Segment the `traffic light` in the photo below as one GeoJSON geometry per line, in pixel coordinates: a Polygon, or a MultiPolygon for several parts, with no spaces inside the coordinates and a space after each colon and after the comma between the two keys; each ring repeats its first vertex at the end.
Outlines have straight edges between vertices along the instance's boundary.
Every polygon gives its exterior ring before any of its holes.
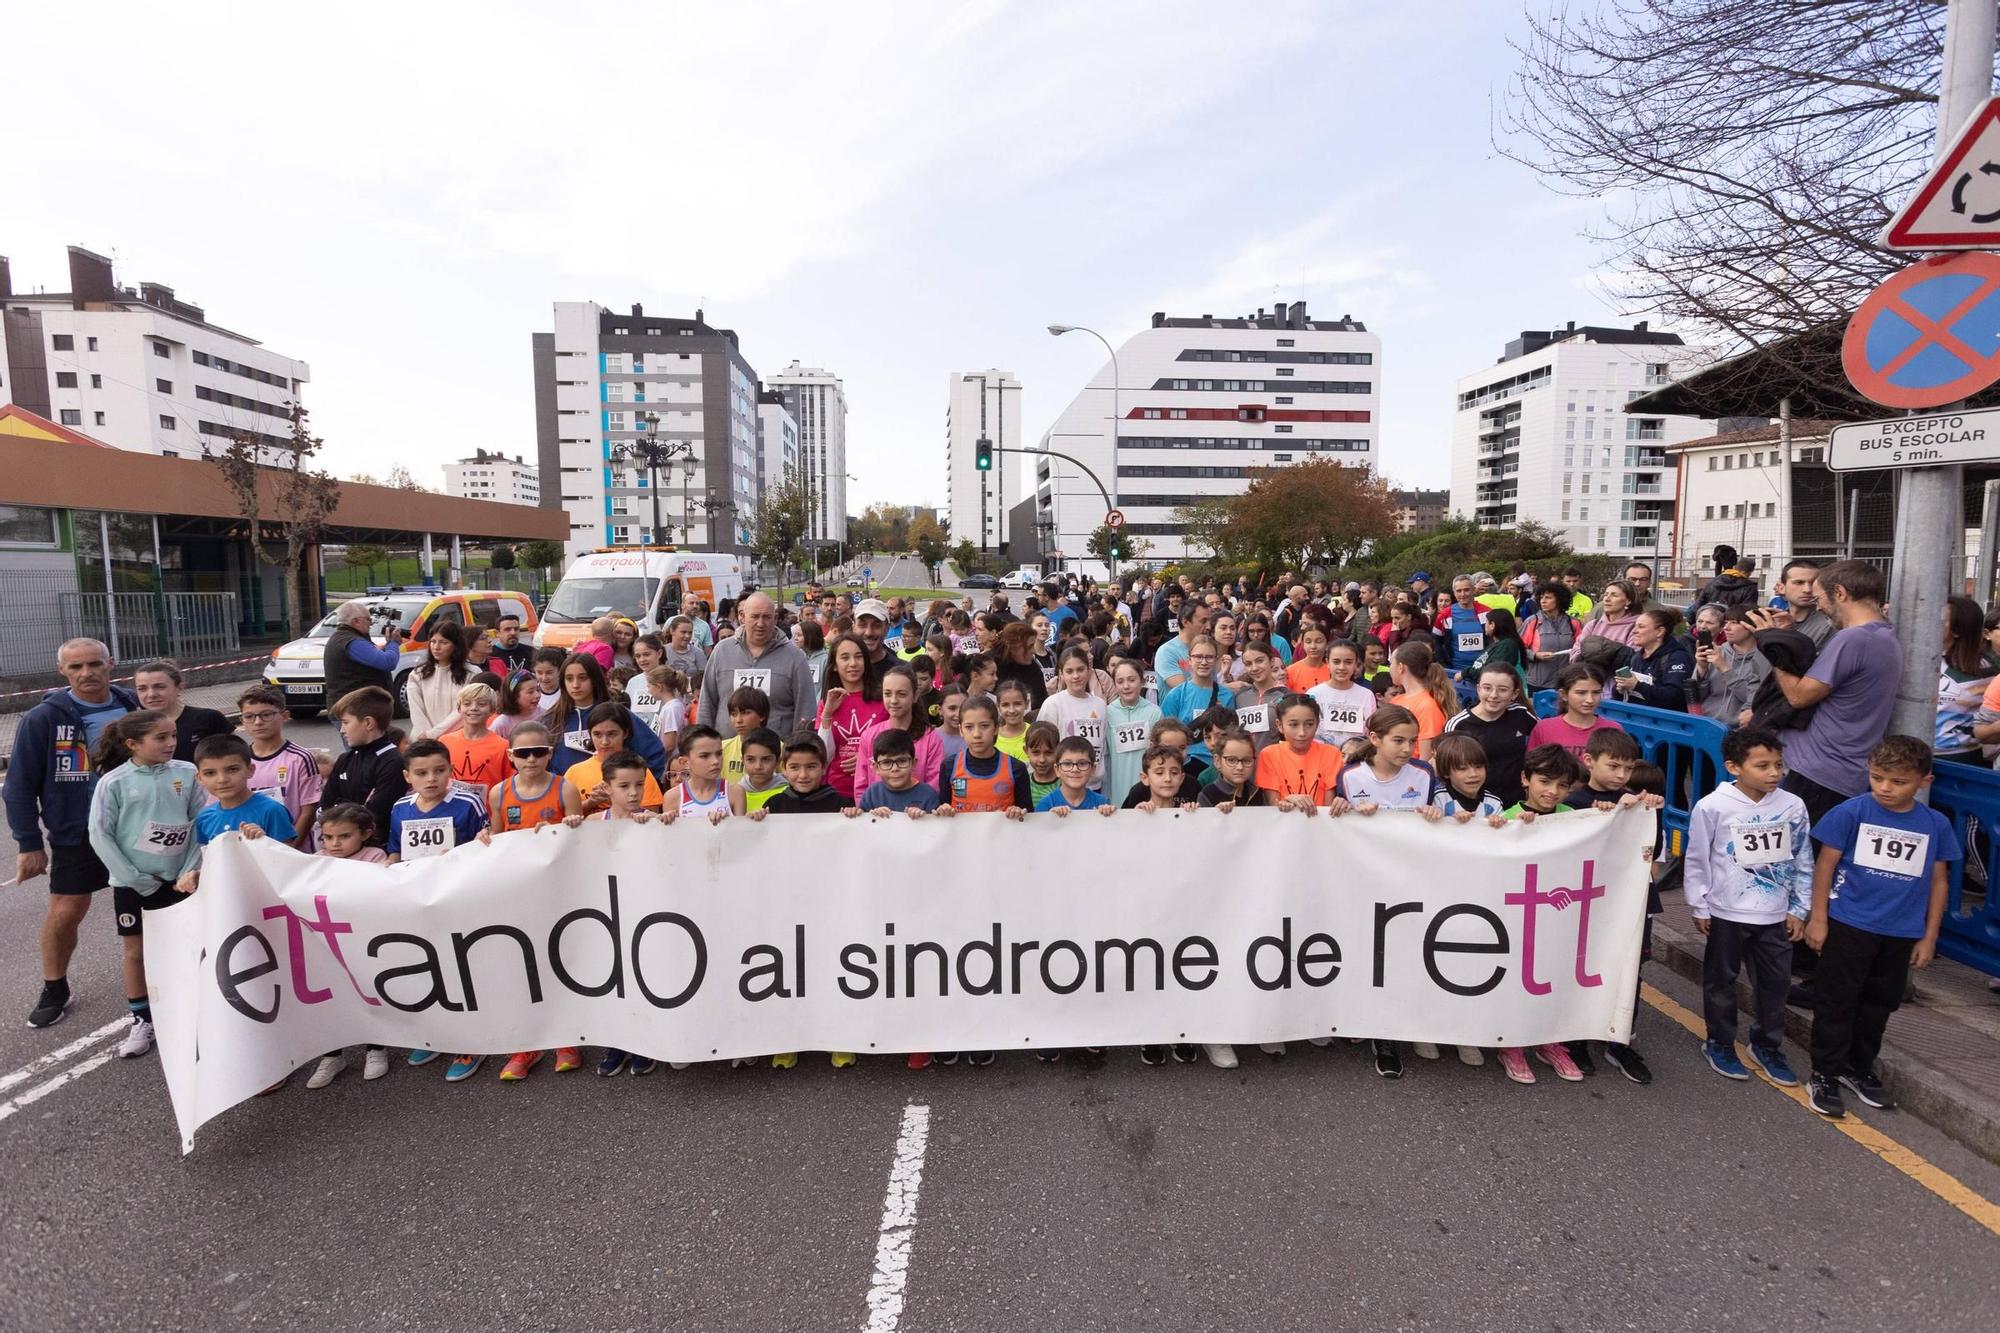
{"type": "Polygon", "coordinates": [[[1114,532],[1108,544],[1109,558],[1113,560],[1123,559],[1124,553],[1122,539],[1114,532]]]}
{"type": "Polygon", "coordinates": [[[990,440],[983,437],[977,441],[975,462],[977,470],[984,472],[991,471],[992,467],[993,449],[990,440]]]}

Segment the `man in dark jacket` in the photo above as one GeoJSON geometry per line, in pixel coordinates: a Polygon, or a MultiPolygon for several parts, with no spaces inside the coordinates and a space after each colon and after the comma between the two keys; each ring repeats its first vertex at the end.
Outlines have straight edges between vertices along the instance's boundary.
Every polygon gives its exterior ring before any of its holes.
{"type": "Polygon", "coordinates": [[[1759,596],[1756,584],[1739,564],[1740,558],[1735,548],[1722,544],[1714,550],[1714,560],[1717,573],[1713,580],[1696,592],[1692,606],[1697,607],[1712,603],[1728,607],[1758,605],[1759,596]]]}
{"type": "Polygon", "coordinates": [[[81,637],[62,644],[56,663],[69,686],[49,692],[22,720],[17,730],[4,786],[4,800],[10,831],[18,847],[15,881],[18,885],[48,874],[50,901],[40,933],[43,987],[27,1019],[31,1027],[47,1027],[66,1017],[71,1000],[66,971],[93,894],[109,884],[109,873],[90,846],[88,824],[94,774],[89,752],[107,725],[139,707],[135,694],[111,684],[111,654],[103,643],[81,637]]]}

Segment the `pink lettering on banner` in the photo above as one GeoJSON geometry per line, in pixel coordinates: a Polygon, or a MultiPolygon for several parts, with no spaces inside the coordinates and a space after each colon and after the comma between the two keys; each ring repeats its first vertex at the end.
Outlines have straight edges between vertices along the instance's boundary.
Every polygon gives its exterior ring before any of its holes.
{"type": "Polygon", "coordinates": [[[359,997],[368,1005],[378,1005],[382,1002],[362,989],[342,953],[338,935],[354,931],[351,923],[334,920],[330,917],[326,895],[315,895],[316,920],[304,919],[283,904],[263,910],[264,919],[283,917],[286,921],[289,959],[294,993],[301,1003],[313,1004],[326,1001],[333,995],[330,989],[312,987],[308,981],[304,947],[304,930],[309,929],[321,935],[359,997]]]}
{"type": "Polygon", "coordinates": [[[1522,939],[1522,984],[1528,993],[1539,996],[1551,993],[1553,984],[1536,976],[1537,908],[1546,904],[1560,912],[1573,903],[1581,904],[1576,942],[1575,977],[1580,988],[1602,986],[1602,977],[1587,970],[1590,904],[1607,892],[1602,884],[1594,883],[1595,862],[1587,859],[1583,863],[1581,888],[1560,887],[1545,893],[1538,887],[1539,863],[1531,863],[1524,867],[1524,891],[1505,895],[1504,902],[1523,908],[1522,939]]]}

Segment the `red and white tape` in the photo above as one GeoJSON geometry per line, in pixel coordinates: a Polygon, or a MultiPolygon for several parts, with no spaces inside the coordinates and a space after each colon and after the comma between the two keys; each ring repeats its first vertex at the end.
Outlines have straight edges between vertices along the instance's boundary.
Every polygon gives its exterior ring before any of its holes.
{"type": "MultiPolygon", "coordinates": [[[[217,662],[210,662],[179,667],[184,674],[252,663],[269,661],[271,656],[268,651],[254,656],[217,662]]],[[[0,699],[46,694],[53,685],[33,689],[0,693],[0,699]]],[[[114,683],[126,684],[132,682],[134,676],[114,677],[114,683]]]]}

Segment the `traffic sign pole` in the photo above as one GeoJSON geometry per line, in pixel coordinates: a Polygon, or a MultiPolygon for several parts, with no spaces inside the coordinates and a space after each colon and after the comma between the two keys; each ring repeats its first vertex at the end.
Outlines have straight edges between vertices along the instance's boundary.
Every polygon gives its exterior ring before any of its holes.
{"type": "MultiPolygon", "coordinates": [[[[1902,673],[1891,721],[1892,731],[1928,739],[1934,735],[1945,604],[1962,575],[1953,570],[1964,531],[1956,530],[1963,466],[1918,467],[1900,474],[1895,539],[1897,545],[1888,613],[1902,647],[1902,673]]],[[[1996,8],[1991,0],[1951,0],[1948,12],[1935,153],[1941,162],[1958,131],[1992,95],[1996,8]]]]}

